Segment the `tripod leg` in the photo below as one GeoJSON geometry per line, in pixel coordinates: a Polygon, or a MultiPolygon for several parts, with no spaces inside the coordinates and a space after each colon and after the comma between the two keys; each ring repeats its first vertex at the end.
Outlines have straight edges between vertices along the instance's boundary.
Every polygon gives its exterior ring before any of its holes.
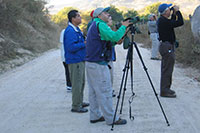
{"type": "Polygon", "coordinates": [[[111,130],[113,131],[115,119],[116,119],[116,116],[119,104],[121,94],[124,82],[125,78],[124,80],[125,76],[127,70],[128,71],[127,69],[129,68],[126,66],[130,66],[127,64],[129,64],[128,55],[127,53],[127,57],[124,69],[123,70],[123,74],[120,87],[119,93],[117,97],[118,98],[115,110],[113,121],[111,130]]]}
{"type": "Polygon", "coordinates": [[[135,94],[133,91],[133,60],[134,59],[130,60],[130,66],[131,70],[130,68],[131,74],[131,86],[132,96],[136,95],[135,94]]]}
{"type": "Polygon", "coordinates": [[[125,79],[123,92],[122,96],[122,100],[121,105],[120,114],[122,114],[122,111],[124,100],[126,89],[127,80],[128,76],[128,71],[130,67],[129,68],[130,61],[128,61],[128,63],[126,67],[127,68],[125,74],[125,79]]]}
{"type": "Polygon", "coordinates": [[[170,126],[169,122],[167,118],[163,108],[157,94],[153,84],[149,75],[146,67],[143,60],[139,50],[136,43],[134,41],[133,43],[135,47],[137,52],[142,64],[144,69],[146,73],[150,83],[155,95],[160,107],[165,119],[168,126],[170,126]]]}

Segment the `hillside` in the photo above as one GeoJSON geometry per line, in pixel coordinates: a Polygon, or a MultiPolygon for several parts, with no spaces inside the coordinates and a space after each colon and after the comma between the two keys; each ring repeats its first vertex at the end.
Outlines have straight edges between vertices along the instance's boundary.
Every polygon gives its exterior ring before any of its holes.
{"type": "Polygon", "coordinates": [[[22,64],[27,61],[33,58],[39,54],[50,49],[57,47],[58,35],[57,37],[59,28],[54,24],[50,20],[48,16],[48,10],[45,10],[44,6],[46,3],[41,0],[36,1],[32,0],[0,0],[0,57],[0,73],[1,73],[9,69],[22,64]]]}

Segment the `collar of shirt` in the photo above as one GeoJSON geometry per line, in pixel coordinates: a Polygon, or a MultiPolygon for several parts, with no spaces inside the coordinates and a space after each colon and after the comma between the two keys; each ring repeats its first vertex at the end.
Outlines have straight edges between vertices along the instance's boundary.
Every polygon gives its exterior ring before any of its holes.
{"type": "Polygon", "coordinates": [[[79,32],[77,28],[79,27],[75,27],[71,22],[67,23],[74,28],[73,29],[77,32],[79,32]]]}
{"type": "Polygon", "coordinates": [[[101,22],[106,23],[106,22],[98,18],[95,18],[94,21],[99,22],[101,22]]]}

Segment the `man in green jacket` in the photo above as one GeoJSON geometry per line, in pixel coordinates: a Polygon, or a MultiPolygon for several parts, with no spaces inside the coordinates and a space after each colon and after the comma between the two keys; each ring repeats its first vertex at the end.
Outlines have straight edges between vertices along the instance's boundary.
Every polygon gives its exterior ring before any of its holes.
{"type": "Polygon", "coordinates": [[[113,119],[115,124],[118,125],[126,124],[128,122],[124,119],[122,119],[117,116],[116,115],[115,121],[114,118],[114,112],[112,102],[112,89],[111,78],[108,66],[108,62],[111,60],[112,56],[111,49],[112,45],[114,42],[118,42],[124,35],[126,31],[126,27],[130,24],[129,21],[122,22],[122,26],[116,31],[111,30],[111,28],[107,25],[110,15],[107,11],[110,9],[108,8],[97,8],[94,12],[93,14],[94,20],[90,27],[88,31],[87,37],[86,52],[86,70],[87,78],[89,89],[90,114],[90,123],[94,123],[102,121],[106,121],[107,125],[113,124],[113,119]]]}

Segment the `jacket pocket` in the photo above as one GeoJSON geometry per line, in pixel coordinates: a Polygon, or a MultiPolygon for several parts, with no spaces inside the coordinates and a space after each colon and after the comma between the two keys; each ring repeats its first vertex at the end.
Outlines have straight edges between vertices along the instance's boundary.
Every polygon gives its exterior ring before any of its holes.
{"type": "Polygon", "coordinates": [[[162,57],[163,56],[164,56],[172,52],[172,44],[171,44],[168,42],[161,42],[159,49],[159,51],[162,57]]]}

